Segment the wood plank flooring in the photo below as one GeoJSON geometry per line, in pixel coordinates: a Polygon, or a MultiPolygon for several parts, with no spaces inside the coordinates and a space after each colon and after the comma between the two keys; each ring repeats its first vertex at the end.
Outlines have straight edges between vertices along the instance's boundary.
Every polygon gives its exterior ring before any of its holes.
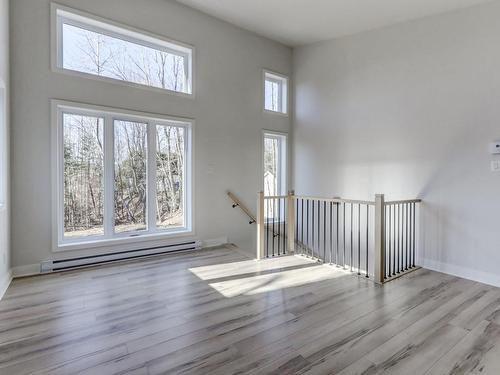
{"type": "Polygon", "coordinates": [[[35,374],[130,374],[410,374],[414,375],[469,374],[500,374],[500,289],[450,276],[421,269],[382,287],[337,268],[318,264],[303,258],[291,256],[256,262],[229,247],[192,253],[184,253],[51,275],[15,280],[0,303],[0,375],[35,374]]]}

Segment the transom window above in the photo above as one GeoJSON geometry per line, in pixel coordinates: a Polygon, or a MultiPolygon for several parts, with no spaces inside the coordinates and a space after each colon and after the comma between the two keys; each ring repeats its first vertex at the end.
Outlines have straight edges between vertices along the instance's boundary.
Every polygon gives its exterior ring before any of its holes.
{"type": "Polygon", "coordinates": [[[97,77],[104,79],[126,82],[130,84],[146,86],[186,94],[192,94],[192,48],[176,42],[168,41],[159,37],[118,25],[113,22],[104,20],[62,7],[54,4],[54,9],[56,20],[56,52],[57,68],[81,74],[97,77]]]}
{"type": "Polygon", "coordinates": [[[271,72],[265,71],[264,74],[264,107],[266,111],[274,112],[278,113],[287,114],[288,108],[287,109],[288,99],[288,78],[271,72]]]}
{"type": "Polygon", "coordinates": [[[98,109],[57,104],[55,110],[57,114],[55,137],[57,144],[56,176],[57,192],[57,230],[58,246],[149,235],[164,235],[191,231],[191,153],[191,123],[173,119],[144,116],[98,109]]]}

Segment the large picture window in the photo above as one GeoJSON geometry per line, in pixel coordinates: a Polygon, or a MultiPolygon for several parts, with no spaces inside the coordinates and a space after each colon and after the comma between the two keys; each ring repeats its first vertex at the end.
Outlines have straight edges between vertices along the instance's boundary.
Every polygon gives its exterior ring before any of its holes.
{"type": "Polygon", "coordinates": [[[57,5],[53,5],[53,9],[55,21],[55,50],[56,67],[63,70],[100,78],[162,89],[185,94],[192,94],[192,58],[193,52],[191,47],[121,25],[71,9],[57,5]]]}
{"type": "Polygon", "coordinates": [[[74,244],[118,240],[122,238],[165,235],[191,232],[191,122],[174,118],[151,116],[89,106],[68,104],[64,102],[54,102],[54,111],[57,118],[55,126],[54,137],[57,147],[55,164],[57,191],[56,197],[57,245],[70,247],[74,244]]]}

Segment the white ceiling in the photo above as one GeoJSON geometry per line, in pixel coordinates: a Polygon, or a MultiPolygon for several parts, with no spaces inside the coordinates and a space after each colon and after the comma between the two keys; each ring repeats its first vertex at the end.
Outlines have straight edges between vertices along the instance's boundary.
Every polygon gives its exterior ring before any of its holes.
{"type": "Polygon", "coordinates": [[[175,0],[181,3],[269,38],[291,46],[296,46],[352,34],[410,20],[463,8],[490,1],[491,0],[175,0]]]}

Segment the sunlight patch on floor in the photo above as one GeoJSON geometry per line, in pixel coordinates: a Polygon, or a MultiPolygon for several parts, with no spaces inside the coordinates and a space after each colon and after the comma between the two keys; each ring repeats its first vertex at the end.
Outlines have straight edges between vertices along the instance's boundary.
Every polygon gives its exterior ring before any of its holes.
{"type": "Polygon", "coordinates": [[[291,256],[260,261],[253,260],[191,268],[189,270],[199,278],[208,282],[209,285],[227,298],[243,295],[252,295],[305,285],[347,276],[346,273],[326,265],[317,264],[309,260],[298,257],[291,256]]]}

